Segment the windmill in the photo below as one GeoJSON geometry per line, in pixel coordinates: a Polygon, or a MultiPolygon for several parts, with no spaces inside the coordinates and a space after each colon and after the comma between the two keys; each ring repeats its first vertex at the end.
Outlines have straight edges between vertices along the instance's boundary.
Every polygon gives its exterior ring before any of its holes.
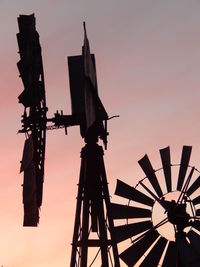
{"type": "Polygon", "coordinates": [[[129,267],[136,266],[145,267],[150,266],[155,267],[159,266],[168,267],[195,267],[200,266],[200,208],[199,210],[200,199],[198,190],[200,186],[200,178],[199,171],[189,164],[192,148],[191,146],[183,146],[180,164],[176,164],[172,165],[169,146],[160,150],[162,165],[160,169],[154,170],[150,161],[147,155],[142,158],[138,162],[147,177],[140,180],[136,187],[132,187],[118,179],[115,194],[123,198],[128,199],[128,205],[123,205],[115,203],[111,203],[111,210],[115,223],[119,221],[118,225],[115,228],[116,241],[121,244],[128,239],[131,238],[131,244],[123,250],[119,256],[129,267]],[[127,219],[126,224],[121,224],[121,219],[127,219]]]}
{"type": "Polygon", "coordinates": [[[115,194],[128,200],[128,205],[122,205],[110,202],[106,173],[103,158],[103,148],[97,144],[100,137],[103,141],[106,148],[107,142],[107,125],[108,115],[98,95],[95,60],[94,55],[90,53],[89,43],[84,24],[84,44],[81,55],[68,57],[70,88],[72,107],[72,116],[57,112],[53,118],[47,118],[48,109],[46,105],[44,76],[39,36],[35,28],[35,15],[21,15],[18,19],[19,29],[17,36],[20,56],[20,60],[17,64],[24,86],[24,90],[19,97],[19,101],[24,107],[24,113],[22,117],[22,128],[19,132],[24,133],[26,138],[24,148],[20,171],[24,173],[23,193],[24,215],[24,226],[37,226],[39,221],[39,212],[42,202],[42,193],[43,189],[46,131],[64,127],[67,134],[67,127],[75,125],[80,126],[80,133],[86,144],[81,151],[81,163],[72,246],[71,262],[70,267],[78,267],[95,266],[97,257],[101,255],[100,266],[107,267],[111,266],[120,267],[119,257],[130,267],[132,266],[195,267],[200,266],[200,257],[199,238],[200,226],[199,218],[200,214],[198,190],[200,186],[200,180],[199,171],[189,164],[192,149],[189,145],[183,147],[180,164],[172,165],[171,163],[169,147],[160,150],[162,168],[154,170],[147,155],[138,161],[146,176],[134,188],[118,179],[115,194]],[[126,241],[130,238],[132,244],[119,255],[117,244],[126,241]],[[88,262],[88,253],[91,248],[97,248],[97,253],[92,262],[88,262]],[[126,218],[126,224],[119,224],[126,218]],[[116,223],[114,227],[113,218],[116,223]]]}
{"type": "Polygon", "coordinates": [[[45,143],[46,139],[46,130],[51,130],[57,128],[65,128],[65,133],[67,133],[67,127],[79,124],[81,137],[84,138],[86,145],[82,148],[81,155],[81,164],[79,181],[73,238],[72,244],[71,267],[85,267],[94,265],[99,253],[101,256],[101,266],[107,267],[111,266],[120,267],[119,261],[117,245],[115,241],[114,232],[114,225],[110,210],[110,199],[106,174],[103,158],[103,147],[98,144],[98,140],[102,139],[106,149],[107,143],[107,125],[108,115],[98,95],[95,60],[95,56],[91,54],[84,22],[84,44],[82,50],[82,55],[68,57],[70,88],[72,107],[72,115],[65,115],[56,111],[54,118],[47,118],[47,113],[48,109],[46,105],[45,94],[45,87],[40,43],[39,42],[39,35],[36,30],[34,13],[31,15],[20,15],[18,19],[19,31],[17,37],[19,48],[20,60],[17,64],[24,87],[24,91],[19,96],[19,102],[23,104],[24,108],[24,113],[22,117],[22,128],[19,132],[24,133],[26,137],[20,171],[24,171],[23,193],[24,215],[24,226],[37,226],[39,221],[39,212],[42,202],[42,194],[44,175],[45,143]],[[96,255],[91,263],[88,260],[88,253],[90,248],[97,248],[96,255]],[[46,124],[54,123],[50,125],[46,124]]]}

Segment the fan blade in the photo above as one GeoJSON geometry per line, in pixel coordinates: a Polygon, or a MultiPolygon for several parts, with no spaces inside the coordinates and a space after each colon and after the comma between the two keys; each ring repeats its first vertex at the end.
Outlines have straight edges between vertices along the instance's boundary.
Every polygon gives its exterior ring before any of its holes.
{"type": "Polygon", "coordinates": [[[140,267],[159,266],[158,265],[158,264],[161,258],[163,252],[167,243],[167,240],[165,238],[161,237],[156,243],[145,258],[143,262],[140,265],[140,267]]]}
{"type": "Polygon", "coordinates": [[[195,265],[191,265],[196,261],[197,258],[197,256],[195,252],[195,251],[192,246],[187,240],[185,237],[180,237],[178,238],[177,239],[178,257],[178,262],[180,265],[181,266],[193,266],[195,265]]]}
{"type": "Polygon", "coordinates": [[[199,256],[200,258],[200,245],[199,247],[200,242],[200,238],[199,234],[198,234],[195,232],[191,230],[192,231],[189,231],[187,235],[190,241],[192,246],[196,252],[199,256]]]}
{"type": "Polygon", "coordinates": [[[192,148],[191,146],[183,146],[180,167],[178,178],[177,186],[177,190],[181,191],[185,177],[187,170],[190,159],[192,148]]]}
{"type": "Polygon", "coordinates": [[[177,258],[176,260],[177,256],[177,246],[175,242],[170,241],[168,245],[167,251],[166,251],[162,265],[162,267],[177,267],[177,258]]]}
{"type": "Polygon", "coordinates": [[[172,191],[171,176],[171,165],[170,154],[170,150],[169,146],[163,149],[160,149],[160,154],[162,162],[164,174],[165,175],[165,179],[167,190],[167,192],[171,192],[172,191]]]}
{"type": "Polygon", "coordinates": [[[180,194],[178,198],[177,203],[182,203],[187,194],[187,190],[190,182],[192,178],[193,172],[194,174],[195,167],[192,167],[188,176],[188,178],[187,178],[185,183],[181,190],[180,194]]]}
{"type": "Polygon", "coordinates": [[[23,226],[37,226],[37,225],[39,221],[39,212],[37,202],[37,193],[36,176],[34,163],[30,163],[28,167],[24,170],[24,175],[23,190],[23,194],[24,214],[24,219],[23,226]]]}
{"type": "Polygon", "coordinates": [[[200,204],[200,196],[198,196],[192,200],[193,205],[195,205],[200,204]]]}
{"type": "Polygon", "coordinates": [[[140,182],[139,182],[142,187],[154,198],[154,202],[156,199],[159,203],[160,200],[159,197],[156,196],[149,188],[148,186],[147,188],[146,184],[145,186],[141,180],[140,182]]]}
{"type": "Polygon", "coordinates": [[[161,197],[163,194],[159,184],[156,176],[150,161],[147,155],[146,154],[143,158],[138,161],[139,164],[143,170],[150,182],[158,196],[161,197]]]}
{"type": "Polygon", "coordinates": [[[114,227],[115,234],[116,240],[118,243],[134,236],[148,230],[152,228],[153,226],[151,221],[146,221],[142,222],[123,225],[122,226],[118,226],[114,227]]]}
{"type": "Polygon", "coordinates": [[[154,230],[150,232],[142,238],[137,242],[135,243],[130,247],[126,250],[120,254],[120,258],[130,267],[134,266],[135,263],[140,259],[153,243],[159,236],[158,232],[154,230]]]}
{"type": "Polygon", "coordinates": [[[152,207],[154,203],[153,199],[152,199],[144,194],[133,187],[132,187],[125,183],[120,180],[117,180],[117,184],[115,192],[116,195],[132,200],[138,202],[152,207]]]}
{"type": "Polygon", "coordinates": [[[29,166],[33,159],[34,150],[33,146],[33,142],[32,135],[30,137],[25,140],[22,159],[21,163],[20,172],[20,173],[24,171],[29,166]]]}
{"type": "Polygon", "coordinates": [[[196,216],[200,216],[200,209],[197,209],[196,212],[196,216]]]}
{"type": "Polygon", "coordinates": [[[190,187],[187,191],[187,195],[189,196],[197,190],[200,186],[200,176],[199,176],[190,187]]]}
{"type": "Polygon", "coordinates": [[[200,231],[200,221],[197,220],[193,222],[191,226],[199,231],[200,231]]]}
{"type": "Polygon", "coordinates": [[[118,204],[114,203],[111,203],[111,210],[113,218],[114,219],[118,219],[135,218],[142,218],[151,217],[151,210],[135,207],[123,205],[118,204]]]}

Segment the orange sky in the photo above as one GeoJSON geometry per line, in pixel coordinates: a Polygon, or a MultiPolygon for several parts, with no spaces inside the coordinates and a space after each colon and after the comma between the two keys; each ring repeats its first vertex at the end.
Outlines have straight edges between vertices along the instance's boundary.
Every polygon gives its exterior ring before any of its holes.
{"type": "Polygon", "coordinates": [[[19,58],[16,38],[18,15],[35,13],[37,29],[40,35],[40,41],[42,48],[46,87],[47,104],[49,108],[48,117],[52,116],[56,109],[63,109],[65,113],[71,114],[70,105],[67,56],[80,54],[83,41],[83,31],[82,22],[86,21],[91,50],[96,56],[97,71],[99,94],[110,116],[119,114],[120,118],[111,120],[108,125],[110,134],[109,138],[108,149],[105,153],[105,161],[109,184],[109,189],[113,200],[125,203],[125,201],[113,196],[117,177],[134,186],[144,175],[136,162],[147,152],[155,168],[161,166],[158,150],[170,144],[172,154],[172,161],[179,164],[182,145],[193,145],[192,163],[199,169],[200,141],[200,104],[200,20],[199,16],[200,1],[177,0],[171,1],[145,0],[76,1],[70,0],[46,1],[0,0],[0,30],[1,34],[0,55],[0,87],[1,134],[0,145],[1,149],[0,182],[0,266],[9,267],[60,267],[69,266],[76,199],[80,160],[80,151],[83,144],[77,127],[69,129],[67,137],[62,129],[47,133],[47,143],[45,169],[44,195],[39,228],[23,228],[22,184],[23,178],[19,171],[24,139],[23,135],[16,134],[20,127],[20,117],[24,108],[17,103],[17,97],[23,89],[16,65],[19,58]]]}

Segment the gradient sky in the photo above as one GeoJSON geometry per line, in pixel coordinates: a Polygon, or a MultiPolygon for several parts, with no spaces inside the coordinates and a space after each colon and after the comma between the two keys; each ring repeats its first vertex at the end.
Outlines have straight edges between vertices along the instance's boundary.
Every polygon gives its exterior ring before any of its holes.
{"type": "Polygon", "coordinates": [[[172,153],[172,162],[179,164],[182,145],[193,145],[191,164],[200,169],[200,59],[200,0],[170,0],[166,1],[156,0],[103,0],[99,1],[79,0],[29,0],[0,0],[0,32],[1,36],[0,47],[0,108],[1,114],[0,151],[1,157],[0,172],[1,176],[0,183],[0,266],[9,267],[60,267],[69,266],[76,199],[80,162],[80,150],[84,143],[77,127],[69,129],[66,137],[63,130],[56,130],[47,133],[47,147],[46,151],[44,195],[39,228],[23,228],[22,184],[24,176],[19,174],[20,162],[22,155],[24,136],[16,133],[20,128],[20,117],[23,111],[22,105],[18,104],[17,98],[23,89],[16,65],[19,59],[16,35],[18,31],[17,18],[20,14],[36,14],[36,26],[40,36],[45,74],[47,104],[49,108],[48,117],[52,116],[57,109],[63,109],[66,114],[71,114],[67,62],[67,56],[80,54],[83,41],[83,31],[82,22],[86,21],[91,50],[96,56],[97,71],[99,94],[110,116],[119,114],[120,118],[109,121],[109,138],[108,149],[105,153],[105,161],[112,200],[127,203],[113,196],[117,177],[134,186],[144,175],[137,162],[147,152],[155,169],[161,166],[158,149],[170,145],[172,153]]]}

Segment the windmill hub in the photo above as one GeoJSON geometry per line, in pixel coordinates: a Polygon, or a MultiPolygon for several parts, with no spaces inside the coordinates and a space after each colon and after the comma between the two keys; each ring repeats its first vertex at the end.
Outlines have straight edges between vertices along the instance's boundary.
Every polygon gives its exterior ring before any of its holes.
{"type": "Polygon", "coordinates": [[[175,239],[174,232],[174,227],[175,227],[177,231],[181,233],[188,232],[189,230],[188,226],[190,226],[190,219],[193,215],[192,214],[193,205],[188,197],[186,197],[183,203],[177,203],[177,201],[180,195],[180,191],[174,191],[164,195],[161,200],[163,204],[163,206],[161,206],[159,202],[156,201],[153,207],[152,217],[153,225],[156,225],[158,222],[167,217],[168,218],[168,222],[164,225],[159,228],[158,231],[162,236],[169,240],[173,240],[175,239]]]}
{"type": "Polygon", "coordinates": [[[169,222],[178,226],[182,226],[183,228],[184,229],[187,225],[188,227],[188,221],[189,223],[190,216],[186,211],[186,203],[176,203],[176,201],[174,200],[165,202],[163,203],[167,204],[167,213],[169,221],[169,222]]]}

